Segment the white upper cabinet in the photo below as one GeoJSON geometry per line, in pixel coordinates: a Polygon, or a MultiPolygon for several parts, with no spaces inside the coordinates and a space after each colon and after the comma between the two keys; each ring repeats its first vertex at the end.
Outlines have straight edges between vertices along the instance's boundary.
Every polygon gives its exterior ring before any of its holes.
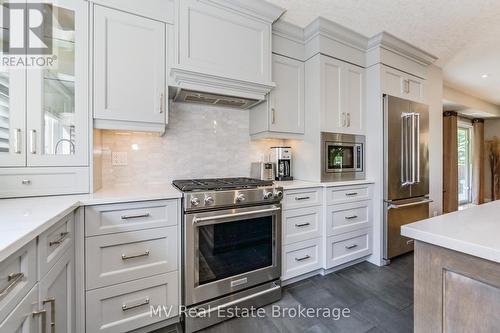
{"type": "Polygon", "coordinates": [[[250,134],[265,137],[279,137],[277,138],[295,137],[287,134],[304,134],[304,63],[301,61],[279,55],[273,54],[272,59],[272,67],[273,79],[277,85],[270,93],[266,102],[259,105],[250,111],[250,134]]]}
{"type": "Polygon", "coordinates": [[[271,23],[280,16],[283,10],[264,1],[188,0],[177,1],[178,10],[177,35],[177,56],[173,63],[173,67],[171,72],[174,84],[181,88],[206,92],[258,99],[262,100],[272,87],[271,68],[271,23]]]}
{"type": "Polygon", "coordinates": [[[3,67],[0,70],[0,166],[17,167],[22,167],[26,165],[26,138],[25,121],[26,117],[25,108],[25,71],[22,69],[10,69],[3,67]]]}
{"type": "MultiPolygon", "coordinates": [[[[24,69],[20,66],[9,68],[5,66],[0,69],[0,167],[75,166],[88,166],[88,97],[87,62],[88,40],[87,36],[88,26],[87,6],[84,2],[76,0],[42,0],[41,4],[45,7],[43,12],[51,15],[51,20],[45,19],[43,24],[51,23],[50,33],[43,36],[43,42],[53,50],[44,57],[47,66],[43,67],[32,66],[28,69],[24,69]]],[[[37,59],[37,65],[42,59],[40,55],[28,53],[27,59],[37,59]]],[[[3,29],[7,37],[9,32],[7,27],[3,29]]]]}
{"type": "Polygon", "coordinates": [[[425,102],[424,85],[425,80],[390,67],[382,66],[382,92],[397,97],[418,102],[425,102]]]}
{"type": "Polygon", "coordinates": [[[166,80],[166,23],[98,5],[94,5],[93,19],[94,43],[94,83],[93,87],[94,105],[94,124],[96,128],[125,129],[138,130],[165,131],[167,107],[166,80]]]}
{"type": "Polygon", "coordinates": [[[88,113],[87,46],[87,15],[86,4],[76,0],[44,0],[48,5],[52,5],[52,36],[46,36],[47,40],[52,44],[52,52],[57,58],[56,66],[43,69],[27,69],[27,163],[31,166],[88,166],[88,113]]]}
{"type": "Polygon", "coordinates": [[[329,132],[336,132],[354,134],[363,134],[364,85],[364,69],[360,67],[338,60],[323,55],[319,55],[319,71],[316,71],[318,78],[313,76],[308,83],[316,85],[320,92],[320,107],[323,121],[321,123],[321,130],[329,132]]]}

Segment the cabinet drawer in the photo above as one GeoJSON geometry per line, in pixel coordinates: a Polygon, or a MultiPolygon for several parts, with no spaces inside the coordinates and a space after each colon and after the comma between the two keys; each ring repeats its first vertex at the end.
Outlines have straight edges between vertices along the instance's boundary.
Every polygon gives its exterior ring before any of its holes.
{"type": "Polygon", "coordinates": [[[322,204],[322,198],[321,196],[322,192],[322,188],[309,188],[311,189],[289,190],[291,191],[286,190],[284,194],[283,205],[283,209],[291,209],[304,207],[308,207],[322,204]]]}
{"type": "Polygon", "coordinates": [[[366,201],[328,206],[326,214],[326,226],[327,236],[336,235],[352,231],[370,227],[371,219],[371,200],[366,201]]]}
{"type": "Polygon", "coordinates": [[[172,307],[171,317],[178,315],[179,295],[178,272],[171,272],[171,273],[159,275],[138,280],[113,286],[94,290],[86,293],[86,314],[87,332],[102,332],[117,333],[126,332],[167,319],[165,312],[161,312],[161,316],[151,316],[151,306],[164,306],[167,311],[172,307]]]}
{"type": "Polygon", "coordinates": [[[322,206],[317,206],[315,207],[294,209],[283,211],[283,244],[285,245],[309,239],[320,237],[322,228],[322,206]]]}
{"type": "Polygon", "coordinates": [[[177,226],[170,227],[92,237],[86,238],[86,286],[88,290],[168,272],[177,269],[177,226]]]}
{"type": "Polygon", "coordinates": [[[350,202],[360,201],[370,199],[371,195],[370,193],[370,189],[368,185],[362,186],[337,187],[330,187],[326,189],[327,193],[326,202],[327,200],[327,205],[338,204],[350,202]]]}
{"type": "Polygon", "coordinates": [[[283,253],[282,258],[283,266],[282,270],[283,280],[289,279],[315,270],[321,268],[322,254],[322,238],[318,238],[309,240],[288,245],[283,247],[283,253]]]}
{"type": "Polygon", "coordinates": [[[177,225],[178,215],[178,200],[159,200],[157,201],[139,202],[119,204],[102,205],[90,206],[85,208],[85,232],[86,236],[91,236],[138,230],[167,226],[172,225],[177,225]]]}
{"type": "Polygon", "coordinates": [[[371,238],[372,229],[365,229],[356,231],[336,236],[327,237],[326,252],[326,268],[330,268],[371,254],[372,249],[371,238]]]}
{"type": "Polygon", "coordinates": [[[89,177],[88,168],[84,167],[66,167],[62,168],[0,168],[0,184],[2,184],[0,191],[0,198],[48,195],[55,195],[81,193],[88,193],[89,189],[89,177]]]}
{"type": "Polygon", "coordinates": [[[2,322],[6,317],[23,298],[35,284],[37,280],[36,263],[36,240],[34,240],[0,263],[0,322],[2,322]]]}
{"type": "Polygon", "coordinates": [[[39,236],[38,247],[39,278],[41,279],[54,265],[68,249],[72,248],[74,241],[74,213],[72,212],[60,221],[47,230],[39,236]]]}

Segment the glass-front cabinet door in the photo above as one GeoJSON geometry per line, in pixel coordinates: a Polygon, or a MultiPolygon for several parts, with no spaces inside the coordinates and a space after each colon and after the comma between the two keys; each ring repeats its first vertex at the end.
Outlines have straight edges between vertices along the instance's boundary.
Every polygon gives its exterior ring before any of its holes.
{"type": "MultiPolygon", "coordinates": [[[[26,163],[25,133],[25,70],[21,67],[11,67],[3,65],[0,61],[0,167],[23,167],[26,163]]],[[[10,30],[8,24],[3,19],[3,9],[8,5],[8,1],[0,1],[0,18],[1,22],[0,31],[0,46],[8,45],[9,41],[9,34],[10,30]]],[[[3,53],[3,46],[0,50],[1,59],[9,55],[3,53]]]]}
{"type": "Polygon", "coordinates": [[[44,25],[51,24],[43,29],[45,43],[52,46],[51,56],[46,57],[47,61],[45,66],[27,69],[27,163],[31,166],[84,166],[88,164],[88,121],[87,98],[88,84],[86,67],[88,47],[86,35],[87,27],[86,2],[77,0],[56,0],[43,2],[45,15],[50,15],[51,20],[45,20],[44,25]]]}

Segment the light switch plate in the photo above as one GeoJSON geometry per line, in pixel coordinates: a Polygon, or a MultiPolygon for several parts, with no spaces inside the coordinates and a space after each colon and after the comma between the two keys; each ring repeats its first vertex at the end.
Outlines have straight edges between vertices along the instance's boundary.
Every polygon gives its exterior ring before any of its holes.
{"type": "Polygon", "coordinates": [[[112,165],[115,166],[123,166],[128,165],[127,157],[127,152],[112,152],[112,165]]]}

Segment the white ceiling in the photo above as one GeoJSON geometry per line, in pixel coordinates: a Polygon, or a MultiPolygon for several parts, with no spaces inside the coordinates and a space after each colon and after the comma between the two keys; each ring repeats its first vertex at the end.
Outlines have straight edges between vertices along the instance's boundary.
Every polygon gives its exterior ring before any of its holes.
{"type": "Polygon", "coordinates": [[[303,28],[318,16],[324,17],[369,37],[385,30],[438,57],[437,65],[443,68],[445,81],[451,86],[496,104],[500,104],[500,0],[267,0],[288,10],[282,18],[303,28]],[[480,75],[488,73],[489,77],[484,79],[480,75]]]}

